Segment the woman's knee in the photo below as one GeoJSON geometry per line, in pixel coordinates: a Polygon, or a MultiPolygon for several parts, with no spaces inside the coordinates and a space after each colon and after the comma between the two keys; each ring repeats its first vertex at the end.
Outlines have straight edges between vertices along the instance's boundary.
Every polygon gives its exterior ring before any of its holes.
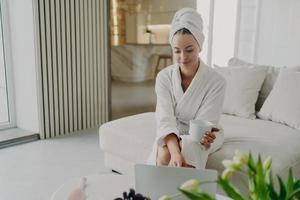
{"type": "Polygon", "coordinates": [[[170,161],[171,156],[169,151],[167,147],[165,146],[163,147],[158,147],[157,165],[168,165],[170,161]]]}

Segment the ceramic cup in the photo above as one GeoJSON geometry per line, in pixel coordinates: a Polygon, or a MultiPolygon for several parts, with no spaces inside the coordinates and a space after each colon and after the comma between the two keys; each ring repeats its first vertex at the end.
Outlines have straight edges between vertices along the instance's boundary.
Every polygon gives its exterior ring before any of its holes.
{"type": "Polygon", "coordinates": [[[200,141],[206,132],[211,131],[211,130],[214,126],[214,124],[208,121],[201,120],[197,119],[198,120],[191,120],[190,122],[189,133],[190,139],[191,139],[196,142],[200,142],[200,141]]]}

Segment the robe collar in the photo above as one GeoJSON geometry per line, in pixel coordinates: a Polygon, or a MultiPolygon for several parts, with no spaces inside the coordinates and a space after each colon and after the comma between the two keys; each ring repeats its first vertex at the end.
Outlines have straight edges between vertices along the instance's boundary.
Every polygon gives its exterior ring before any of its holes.
{"type": "Polygon", "coordinates": [[[200,59],[199,65],[195,75],[194,76],[190,84],[184,93],[181,83],[182,81],[180,71],[180,66],[177,64],[175,68],[175,75],[173,79],[174,91],[175,89],[174,93],[177,101],[178,100],[180,99],[184,96],[190,92],[196,83],[194,82],[198,82],[197,80],[203,76],[203,75],[207,69],[208,66],[200,59]]]}

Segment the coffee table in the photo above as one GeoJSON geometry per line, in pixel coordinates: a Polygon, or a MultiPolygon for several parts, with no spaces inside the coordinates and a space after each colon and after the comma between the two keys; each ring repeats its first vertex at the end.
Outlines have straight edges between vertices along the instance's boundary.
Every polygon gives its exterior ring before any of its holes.
{"type": "MultiPolygon", "coordinates": [[[[134,180],[133,176],[127,175],[121,175],[113,173],[109,173],[105,174],[95,174],[86,176],[87,181],[87,185],[85,189],[85,193],[88,200],[105,200],[114,199],[121,196],[124,191],[128,192],[130,188],[134,188],[134,180]]],[[[65,183],[54,192],[50,200],[67,200],[68,196],[78,185],[80,179],[79,177],[68,181],[65,183]]],[[[216,196],[217,200],[229,200],[231,199],[217,194],[216,196]]]]}

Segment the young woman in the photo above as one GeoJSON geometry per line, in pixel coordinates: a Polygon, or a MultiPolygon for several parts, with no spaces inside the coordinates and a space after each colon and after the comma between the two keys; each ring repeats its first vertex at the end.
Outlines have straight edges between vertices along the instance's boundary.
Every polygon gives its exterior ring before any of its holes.
{"type": "Polygon", "coordinates": [[[157,129],[157,136],[153,146],[153,150],[147,163],[157,165],[165,165],[177,167],[188,167],[205,168],[208,154],[220,148],[223,143],[223,134],[217,126],[210,131],[206,133],[202,139],[192,148],[198,148],[200,161],[195,162],[186,159],[189,150],[185,152],[189,144],[186,139],[189,134],[189,121],[195,119],[199,119],[211,122],[217,125],[221,114],[225,91],[225,80],[210,67],[205,64],[199,57],[204,39],[202,22],[202,19],[198,12],[190,8],[184,8],[176,12],[172,22],[169,39],[173,52],[174,64],[162,70],[157,76],[156,81],[155,89],[157,97],[156,113],[157,129]]]}

